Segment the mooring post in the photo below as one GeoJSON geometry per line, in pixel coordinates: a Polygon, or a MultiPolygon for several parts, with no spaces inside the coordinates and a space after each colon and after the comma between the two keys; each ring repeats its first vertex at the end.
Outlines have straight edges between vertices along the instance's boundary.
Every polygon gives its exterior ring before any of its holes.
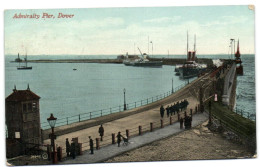
{"type": "Polygon", "coordinates": [[[139,131],[139,135],[142,135],[142,126],[140,126],[138,127],[139,131]]]}
{"type": "Polygon", "coordinates": [[[112,133],[112,144],[115,144],[115,133],[112,133]]]}
{"type": "Polygon", "coordinates": [[[101,111],[101,117],[102,115],[102,109],[101,111]]]}
{"type": "Polygon", "coordinates": [[[164,128],[163,121],[162,119],[160,120],[161,124],[161,128],[164,128]]]}
{"type": "Polygon", "coordinates": [[[96,148],[97,150],[100,149],[99,138],[96,138],[96,148]]]}
{"type": "Polygon", "coordinates": [[[170,125],[172,125],[172,116],[170,116],[170,125]]]}
{"type": "Polygon", "coordinates": [[[67,118],[67,126],[68,124],[68,116],[67,118]]]}
{"type": "Polygon", "coordinates": [[[129,138],[130,136],[129,131],[130,130],[126,129],[126,137],[129,138]]]}
{"type": "Polygon", "coordinates": [[[80,113],[79,115],[79,123],[80,121],[80,113]]]}
{"type": "Polygon", "coordinates": [[[78,143],[79,147],[79,155],[83,155],[82,147],[82,143],[78,143]]]}
{"type": "Polygon", "coordinates": [[[150,132],[154,131],[153,130],[153,123],[151,121],[150,126],[150,132]]]}
{"type": "Polygon", "coordinates": [[[62,148],[61,147],[57,147],[57,157],[58,161],[62,161],[62,148]]]}

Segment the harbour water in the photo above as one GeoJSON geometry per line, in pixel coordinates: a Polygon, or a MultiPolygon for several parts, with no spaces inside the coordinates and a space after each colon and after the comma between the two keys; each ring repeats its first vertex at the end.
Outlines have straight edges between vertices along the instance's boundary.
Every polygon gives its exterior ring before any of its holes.
{"type": "MultiPolygon", "coordinates": [[[[172,77],[174,87],[178,87],[187,81],[181,80],[174,73],[174,66],[167,66],[165,65],[161,68],[148,68],[125,66],[122,64],[108,64],[86,63],[28,63],[34,68],[31,70],[17,70],[18,63],[9,63],[18,56],[12,55],[5,55],[5,97],[12,93],[12,89],[16,86],[19,91],[27,88],[28,83],[31,90],[41,97],[40,102],[40,110],[41,122],[45,122],[52,112],[58,119],[60,119],[88,112],[105,109],[118,106],[123,105],[124,101],[123,89],[126,88],[126,103],[130,103],[162,94],[171,90],[172,86],[172,77]]],[[[255,80],[254,55],[243,55],[242,59],[244,67],[244,76],[238,77],[237,92],[237,107],[255,115],[255,80]]],[[[28,56],[28,59],[71,59],[76,58],[80,59],[85,58],[116,58],[116,55],[92,56],[43,56],[28,56]]],[[[214,55],[213,58],[229,58],[229,55],[214,55]]],[[[174,57],[182,58],[186,56],[181,55],[174,57]]],[[[202,55],[207,58],[213,56],[207,55],[202,55]]],[[[160,55],[159,57],[169,57],[166,55],[160,55]]],[[[198,55],[199,58],[203,57],[198,55]]]]}

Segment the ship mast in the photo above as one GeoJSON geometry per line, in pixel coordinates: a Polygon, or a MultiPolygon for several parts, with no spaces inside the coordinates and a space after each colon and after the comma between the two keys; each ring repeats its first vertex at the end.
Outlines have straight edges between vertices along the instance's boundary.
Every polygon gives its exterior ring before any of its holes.
{"type": "Polygon", "coordinates": [[[194,36],[194,52],[196,52],[196,33],[194,36]]]}
{"type": "Polygon", "coordinates": [[[189,53],[188,48],[188,30],[187,33],[187,60],[188,58],[188,53],[189,55],[188,51],[189,53]]]}

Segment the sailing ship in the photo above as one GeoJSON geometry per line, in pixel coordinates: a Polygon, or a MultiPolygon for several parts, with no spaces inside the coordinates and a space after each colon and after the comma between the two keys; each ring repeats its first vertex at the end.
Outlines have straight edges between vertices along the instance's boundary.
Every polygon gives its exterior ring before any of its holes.
{"type": "Polygon", "coordinates": [[[176,65],[177,68],[175,68],[176,75],[179,75],[181,79],[186,79],[194,77],[196,77],[204,71],[206,70],[207,66],[206,64],[197,64],[195,60],[197,59],[196,54],[196,34],[194,37],[194,49],[193,51],[189,51],[188,36],[188,31],[187,33],[187,59],[185,63],[181,65],[176,65]]]}
{"type": "MultiPolygon", "coordinates": [[[[20,61],[19,63],[19,67],[18,65],[17,70],[31,70],[32,68],[32,66],[27,66],[27,52],[26,55],[24,59],[25,63],[25,66],[20,66],[20,61]]],[[[18,55],[19,57],[19,52],[18,55]]]]}

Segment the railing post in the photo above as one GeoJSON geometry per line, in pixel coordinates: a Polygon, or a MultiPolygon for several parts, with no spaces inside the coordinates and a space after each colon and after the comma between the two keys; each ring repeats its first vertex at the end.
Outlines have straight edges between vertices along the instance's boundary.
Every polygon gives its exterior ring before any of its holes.
{"type": "Polygon", "coordinates": [[[82,143],[78,143],[79,149],[79,155],[83,155],[82,147],[82,143]]]}
{"type": "Polygon", "coordinates": [[[112,133],[112,144],[115,144],[115,133],[112,133]]]}
{"type": "Polygon", "coordinates": [[[137,127],[139,128],[139,135],[142,135],[142,126],[137,127]]]}
{"type": "Polygon", "coordinates": [[[148,97],[147,99],[147,105],[148,103],[148,97]]]}
{"type": "Polygon", "coordinates": [[[102,109],[101,111],[101,117],[102,115],[102,109]]]}
{"type": "Polygon", "coordinates": [[[96,148],[97,150],[100,149],[99,138],[96,138],[96,148]]]}
{"type": "Polygon", "coordinates": [[[141,107],[142,105],[142,99],[141,101],[141,107]]]}
{"type": "Polygon", "coordinates": [[[153,96],[152,98],[152,103],[153,101],[153,96]]]}
{"type": "Polygon", "coordinates": [[[90,113],[90,120],[91,118],[91,111],[90,113]]]}
{"type": "Polygon", "coordinates": [[[128,103],[127,106],[127,111],[129,108],[128,107],[128,103]]]}
{"type": "Polygon", "coordinates": [[[67,126],[68,124],[68,116],[67,118],[67,126]]]}
{"type": "Polygon", "coordinates": [[[161,124],[161,128],[164,128],[163,121],[162,119],[160,120],[161,124]]]}
{"type": "Polygon", "coordinates": [[[79,115],[79,123],[80,121],[80,113],[79,115]]]}
{"type": "Polygon", "coordinates": [[[150,126],[150,132],[154,131],[153,130],[153,123],[151,121],[150,126]]]}
{"type": "Polygon", "coordinates": [[[126,129],[126,137],[129,138],[130,136],[129,131],[130,130],[126,129]]]}
{"type": "Polygon", "coordinates": [[[136,101],[135,103],[135,109],[136,107],[136,101]]]}

